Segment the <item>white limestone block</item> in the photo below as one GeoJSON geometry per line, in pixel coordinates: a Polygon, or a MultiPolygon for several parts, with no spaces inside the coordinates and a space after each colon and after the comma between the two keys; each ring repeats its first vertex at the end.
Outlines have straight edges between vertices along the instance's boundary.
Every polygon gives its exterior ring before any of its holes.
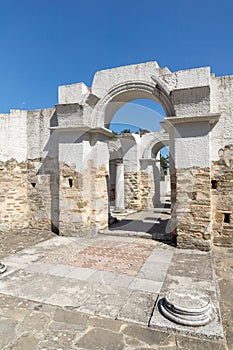
{"type": "Polygon", "coordinates": [[[6,161],[10,159],[15,159],[19,162],[25,161],[27,158],[27,111],[21,110],[11,110],[9,114],[4,114],[0,115],[0,137],[1,141],[0,146],[0,161],[6,161]]]}
{"type": "Polygon", "coordinates": [[[210,166],[210,136],[209,134],[210,130],[210,126],[208,122],[199,122],[195,123],[188,123],[180,124],[176,125],[174,140],[175,152],[175,160],[176,168],[179,169],[190,168],[195,167],[206,168],[210,166]]]}
{"type": "Polygon", "coordinates": [[[86,99],[90,93],[89,89],[83,82],[75,84],[60,86],[58,88],[58,103],[61,104],[67,104],[74,103],[83,104],[86,99]]]}
{"type": "Polygon", "coordinates": [[[210,84],[210,67],[200,67],[202,68],[197,68],[186,70],[177,71],[175,74],[177,78],[177,82],[176,89],[182,89],[198,87],[205,86],[209,86],[210,84]]]}
{"type": "Polygon", "coordinates": [[[107,92],[112,86],[127,82],[138,81],[150,81],[152,76],[158,74],[159,67],[157,62],[148,62],[146,63],[138,64],[127,66],[119,67],[111,69],[99,71],[95,74],[92,86],[92,93],[97,96],[100,97],[106,94],[107,92]]]}

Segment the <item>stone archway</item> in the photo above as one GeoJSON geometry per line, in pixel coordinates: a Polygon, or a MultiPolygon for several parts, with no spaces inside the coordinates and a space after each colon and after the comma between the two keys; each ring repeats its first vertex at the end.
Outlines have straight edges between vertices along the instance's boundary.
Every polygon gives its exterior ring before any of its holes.
{"type": "MultiPolygon", "coordinates": [[[[175,112],[169,96],[168,88],[163,84],[155,82],[155,78],[151,78],[151,81],[146,82],[142,81],[126,82],[113,87],[102,97],[96,105],[92,113],[91,123],[92,127],[99,126],[108,128],[111,121],[113,117],[117,110],[125,104],[131,101],[138,99],[148,99],[152,100],[161,104],[164,109],[166,116],[171,116],[175,115],[175,112]]],[[[160,79],[156,79],[157,82],[160,79]]]]}
{"type": "Polygon", "coordinates": [[[150,137],[150,134],[144,148],[142,158],[148,159],[150,158],[159,151],[162,147],[167,146],[169,146],[170,142],[169,135],[168,133],[162,130],[161,132],[152,133],[150,137]]]}
{"type": "MultiPolygon", "coordinates": [[[[105,71],[99,72],[95,75],[92,87],[92,93],[99,97],[92,111],[90,121],[92,127],[99,127],[108,128],[115,113],[120,108],[125,104],[133,100],[140,99],[148,99],[161,104],[167,116],[175,116],[175,111],[171,99],[171,91],[169,86],[156,72],[158,66],[156,62],[150,62],[145,64],[130,66],[127,73],[123,67],[115,68],[116,75],[112,76],[110,71],[105,71]]],[[[140,169],[125,171],[125,185],[126,207],[137,209],[144,207],[153,206],[153,198],[148,201],[149,195],[145,189],[148,188],[148,181],[151,174],[147,174],[147,170],[144,171],[145,163],[143,159],[140,165],[140,169]],[[137,195],[132,198],[132,192],[136,187],[142,187],[145,191],[137,191],[137,195]],[[141,196],[142,200],[139,199],[141,196]]],[[[142,158],[142,153],[138,158],[138,163],[140,163],[139,159],[142,158]]]]}
{"type": "MultiPolygon", "coordinates": [[[[172,213],[174,237],[180,247],[195,247],[206,250],[210,249],[212,240],[211,227],[212,223],[211,204],[210,172],[212,156],[210,150],[212,129],[221,115],[217,113],[217,105],[212,103],[211,96],[214,92],[209,67],[171,73],[168,68],[160,68],[156,62],[147,63],[117,68],[98,72],[95,74],[92,86],[90,89],[83,84],[77,84],[70,87],[61,87],[59,97],[59,103],[56,108],[57,114],[58,128],[63,128],[63,134],[72,128],[79,130],[85,128],[90,137],[82,149],[82,157],[89,158],[90,162],[85,162],[87,169],[82,169],[94,175],[94,184],[99,184],[91,187],[87,203],[88,213],[85,218],[91,228],[91,232],[96,232],[107,225],[108,217],[106,199],[107,189],[105,185],[109,164],[109,154],[106,150],[106,143],[110,136],[107,129],[115,111],[124,104],[135,99],[142,98],[150,99],[160,103],[166,112],[164,127],[169,135],[172,160],[172,213]],[[203,180],[202,186],[197,185],[203,180]],[[203,211],[207,212],[204,216],[203,211]]],[[[60,162],[66,161],[61,157],[60,162]]],[[[64,215],[61,223],[64,223],[64,215]]],[[[81,217],[77,217],[78,223],[81,217]]],[[[76,167],[81,167],[79,163],[76,167]]]]}
{"type": "Polygon", "coordinates": [[[144,150],[143,150],[141,162],[143,170],[147,172],[151,182],[154,182],[153,193],[155,194],[147,201],[153,204],[153,206],[161,206],[162,204],[160,198],[160,160],[156,157],[160,150],[164,147],[170,145],[169,134],[162,130],[158,132],[145,135],[144,139],[144,150]]]}

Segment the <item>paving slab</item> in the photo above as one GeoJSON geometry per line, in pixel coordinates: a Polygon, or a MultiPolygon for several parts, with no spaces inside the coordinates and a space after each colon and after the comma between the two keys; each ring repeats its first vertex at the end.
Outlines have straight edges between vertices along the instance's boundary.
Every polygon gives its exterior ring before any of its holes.
{"type": "Polygon", "coordinates": [[[118,320],[122,320],[145,325],[149,325],[151,314],[155,305],[156,300],[158,296],[157,294],[153,293],[147,293],[136,290],[134,290],[130,295],[130,296],[124,306],[121,310],[117,318],[118,320]]]}
{"type": "Polygon", "coordinates": [[[78,268],[74,268],[71,272],[70,271],[67,275],[68,278],[72,278],[84,281],[88,280],[90,277],[96,273],[96,270],[90,269],[91,268],[86,268],[76,267],[78,268]]]}
{"type": "Polygon", "coordinates": [[[124,350],[125,348],[123,338],[123,334],[118,333],[110,330],[106,330],[100,329],[99,331],[95,329],[92,329],[81,337],[76,343],[76,345],[79,349],[88,350],[124,350]]]}
{"type": "Polygon", "coordinates": [[[25,271],[41,273],[47,273],[54,265],[46,263],[44,263],[38,262],[40,263],[36,263],[28,265],[25,269],[25,271]]]}
{"type": "Polygon", "coordinates": [[[112,273],[114,272],[104,271],[96,271],[87,279],[89,280],[87,281],[100,283],[105,284],[110,284],[111,286],[112,282],[116,279],[116,274],[112,273]]]}
{"type": "Polygon", "coordinates": [[[6,318],[1,318],[0,321],[0,344],[1,348],[5,347],[11,340],[13,338],[16,336],[14,324],[14,321],[6,318]]]}
{"type": "Polygon", "coordinates": [[[172,258],[174,253],[173,251],[161,249],[157,249],[153,251],[152,252],[147,261],[149,262],[156,263],[165,263],[170,264],[172,258]]]}
{"type": "Polygon", "coordinates": [[[141,278],[155,281],[160,282],[164,282],[166,277],[167,272],[169,265],[170,264],[164,263],[155,263],[148,260],[150,259],[148,259],[141,269],[137,277],[141,278]]]}
{"type": "Polygon", "coordinates": [[[172,332],[169,333],[152,329],[150,328],[144,329],[146,328],[140,328],[140,330],[137,326],[130,324],[132,325],[127,325],[124,330],[124,334],[126,334],[130,336],[139,340],[145,344],[143,345],[147,344],[151,346],[149,347],[156,346],[162,346],[168,348],[170,348],[170,346],[174,345],[175,339],[175,334],[172,332]]]}
{"type": "Polygon", "coordinates": [[[78,281],[75,279],[64,278],[55,276],[49,276],[55,279],[60,279],[60,284],[56,287],[54,283],[54,288],[50,290],[50,292],[45,300],[44,298],[44,303],[55,305],[55,306],[74,307],[78,308],[86,302],[89,296],[90,291],[87,285],[82,281],[78,281]]]}
{"type": "Polygon", "coordinates": [[[128,288],[130,289],[144,291],[144,292],[159,293],[163,284],[163,282],[160,282],[147,279],[138,278],[134,278],[134,279],[130,284],[128,288]]]}
{"type": "Polygon", "coordinates": [[[47,271],[46,271],[47,273],[52,275],[64,277],[68,276],[75,268],[75,267],[67,265],[61,264],[57,264],[50,267],[51,268],[47,271]]]}
{"type": "Polygon", "coordinates": [[[135,277],[126,275],[120,274],[115,277],[115,279],[110,283],[114,286],[115,285],[119,287],[128,288],[131,283],[134,279],[134,278],[135,277]]]}

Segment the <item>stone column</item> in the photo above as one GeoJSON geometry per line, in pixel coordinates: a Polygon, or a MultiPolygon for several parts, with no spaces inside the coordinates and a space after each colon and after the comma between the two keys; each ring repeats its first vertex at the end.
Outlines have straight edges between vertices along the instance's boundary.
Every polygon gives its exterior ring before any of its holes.
{"type": "Polygon", "coordinates": [[[155,161],[154,168],[155,188],[155,207],[160,206],[161,206],[161,196],[160,179],[160,154],[158,158],[158,155],[155,161]]]}
{"type": "MultiPolygon", "coordinates": [[[[107,188],[108,202],[108,216],[110,219],[111,214],[110,205],[110,176],[108,175],[106,177],[107,184],[107,188]]],[[[109,168],[108,170],[108,174],[109,174],[109,168]]]]}
{"type": "MultiPolygon", "coordinates": [[[[142,172],[147,174],[147,179],[148,183],[147,190],[147,201],[146,199],[147,204],[146,208],[151,208],[155,207],[156,201],[157,192],[159,185],[159,183],[157,187],[156,184],[157,178],[157,174],[156,159],[152,158],[142,158],[141,160],[140,158],[141,168],[142,172]]],[[[158,170],[159,174],[161,173],[158,170]]],[[[145,195],[145,190],[144,193],[145,195]]]]}
{"type": "Polygon", "coordinates": [[[124,165],[122,161],[117,161],[116,164],[116,176],[115,195],[115,207],[114,212],[124,212],[125,208],[124,203],[124,165]]]}

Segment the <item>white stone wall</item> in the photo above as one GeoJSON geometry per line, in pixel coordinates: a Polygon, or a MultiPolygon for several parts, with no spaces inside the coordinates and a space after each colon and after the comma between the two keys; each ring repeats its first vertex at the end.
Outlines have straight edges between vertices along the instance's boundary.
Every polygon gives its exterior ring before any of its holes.
{"type": "Polygon", "coordinates": [[[233,144],[233,135],[232,131],[233,115],[233,76],[227,76],[225,77],[220,77],[212,78],[212,87],[213,91],[212,100],[213,109],[221,114],[219,121],[213,127],[211,133],[211,160],[216,162],[219,158],[219,150],[227,145],[233,144]]]}
{"type": "Polygon", "coordinates": [[[180,89],[185,89],[199,87],[204,87],[209,85],[210,83],[210,67],[203,67],[199,68],[196,68],[184,70],[182,70],[175,72],[165,72],[162,79],[170,86],[171,90],[180,89]]]}
{"type": "Polygon", "coordinates": [[[204,168],[210,166],[210,126],[208,122],[198,122],[194,123],[184,123],[175,125],[174,138],[174,145],[175,149],[174,152],[175,156],[174,161],[175,161],[176,169],[181,169],[186,168],[197,167],[204,168]]]}
{"type": "Polygon", "coordinates": [[[92,93],[99,97],[104,96],[108,91],[110,89],[114,86],[120,85],[121,83],[125,83],[126,81],[130,81],[139,80],[144,81],[151,80],[151,76],[158,75],[159,67],[157,62],[146,62],[148,63],[136,64],[137,65],[124,66],[106,70],[99,71],[95,74],[92,85],[92,93]]]}
{"type": "Polygon", "coordinates": [[[27,114],[26,126],[27,134],[27,159],[34,159],[43,158],[43,159],[47,156],[49,147],[50,145],[48,144],[49,140],[51,145],[51,134],[50,127],[51,119],[55,111],[54,109],[41,109],[43,110],[28,111],[27,114]]]}
{"type": "Polygon", "coordinates": [[[0,161],[6,161],[10,159],[14,159],[20,162],[27,160],[27,111],[15,110],[11,110],[9,114],[0,114],[0,161]]]}
{"type": "Polygon", "coordinates": [[[9,114],[0,114],[0,136],[1,140],[0,147],[0,161],[6,161],[13,158],[19,162],[29,159],[33,159],[44,158],[47,154],[47,144],[50,138],[50,121],[54,113],[54,109],[43,109],[32,111],[16,110],[11,110],[9,114]]]}

